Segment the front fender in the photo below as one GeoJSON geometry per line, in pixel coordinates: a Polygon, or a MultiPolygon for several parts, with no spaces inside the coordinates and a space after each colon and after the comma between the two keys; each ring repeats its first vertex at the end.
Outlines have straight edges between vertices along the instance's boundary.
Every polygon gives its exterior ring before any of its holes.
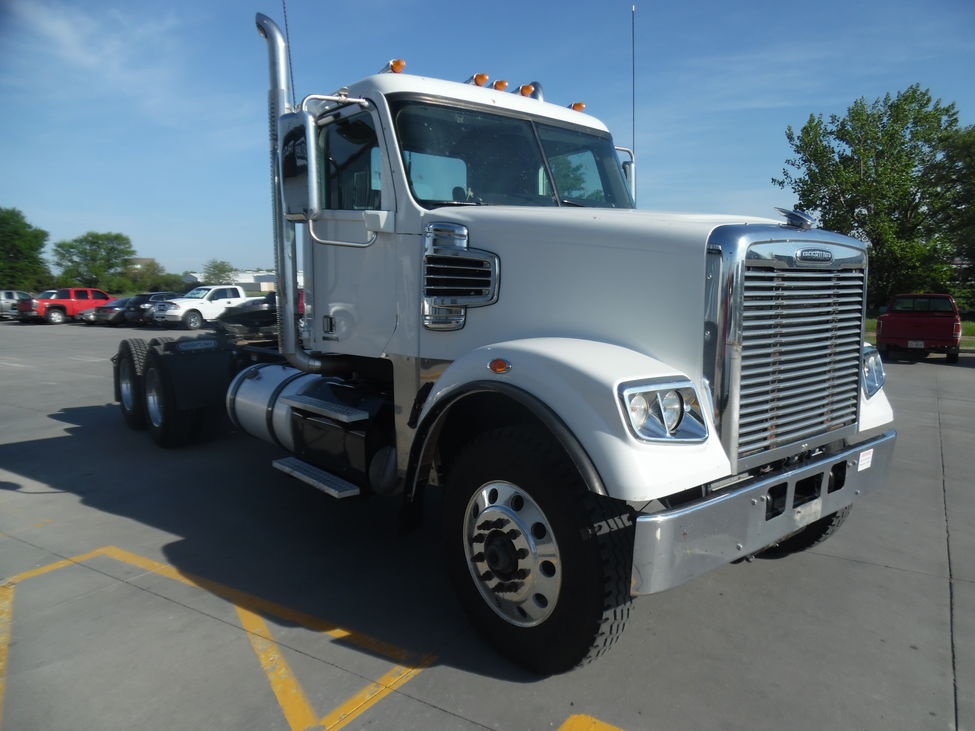
{"type": "MultiPolygon", "coordinates": [[[[455,402],[462,401],[470,383],[495,383],[520,390],[557,417],[591,462],[608,496],[636,502],[659,498],[728,475],[731,467],[713,428],[711,409],[705,407],[709,430],[708,438],[700,443],[649,442],[639,440],[629,432],[616,389],[622,383],[659,378],[688,378],[685,374],[650,356],[613,344],[566,338],[536,338],[497,343],[476,349],[451,364],[433,386],[419,417],[422,432],[432,433],[431,425],[445,416],[455,402]],[[489,368],[490,362],[501,359],[511,366],[501,374],[489,368]]],[[[703,404],[708,402],[699,380],[691,379],[703,404]]]]}

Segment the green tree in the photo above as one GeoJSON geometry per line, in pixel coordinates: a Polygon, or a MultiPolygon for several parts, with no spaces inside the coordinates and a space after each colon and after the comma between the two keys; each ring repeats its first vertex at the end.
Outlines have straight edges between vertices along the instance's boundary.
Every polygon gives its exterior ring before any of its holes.
{"type": "Polygon", "coordinates": [[[934,170],[932,177],[943,193],[944,205],[938,212],[938,220],[950,241],[954,252],[953,273],[955,280],[955,293],[964,309],[975,310],[975,125],[954,131],[946,140],[944,156],[934,170]]]}
{"type": "Polygon", "coordinates": [[[896,290],[945,289],[951,278],[952,246],[938,215],[946,205],[946,191],[934,182],[932,172],[941,164],[947,141],[958,126],[956,107],[934,99],[916,83],[904,91],[868,103],[863,97],[856,100],[842,117],[832,114],[827,122],[822,115],[812,115],[797,134],[790,124],[785,134],[795,156],[787,160],[782,177],[771,180],[782,188],[789,186],[798,198],[798,208],[818,213],[824,227],[860,238],[870,244],[870,305],[883,304],[896,290]]]}
{"type": "Polygon", "coordinates": [[[237,269],[227,261],[211,259],[206,262],[203,272],[204,282],[212,284],[233,284],[237,269]]]}
{"type": "Polygon", "coordinates": [[[119,233],[103,233],[89,232],[70,241],[57,242],[54,247],[55,260],[62,271],[62,276],[85,287],[101,287],[111,291],[123,291],[131,286],[126,274],[131,258],[135,256],[135,252],[128,237],[119,233]]]}
{"type": "Polygon", "coordinates": [[[14,208],[0,208],[0,286],[31,291],[37,291],[50,286],[53,280],[50,270],[42,257],[42,252],[47,242],[48,232],[34,227],[28,223],[22,212],[14,208]]]}

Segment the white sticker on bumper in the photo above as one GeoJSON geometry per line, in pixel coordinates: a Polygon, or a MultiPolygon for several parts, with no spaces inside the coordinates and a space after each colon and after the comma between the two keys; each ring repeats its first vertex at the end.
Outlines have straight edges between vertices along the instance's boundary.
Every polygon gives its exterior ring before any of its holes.
{"type": "Polygon", "coordinates": [[[870,449],[860,453],[858,461],[858,472],[860,472],[870,468],[872,464],[874,449],[870,449]]]}

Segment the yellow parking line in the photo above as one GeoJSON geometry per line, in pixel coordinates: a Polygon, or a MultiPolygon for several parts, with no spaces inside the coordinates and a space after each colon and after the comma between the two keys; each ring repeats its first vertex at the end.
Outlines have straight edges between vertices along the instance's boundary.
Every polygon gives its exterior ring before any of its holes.
{"type": "Polygon", "coordinates": [[[329,731],[340,729],[380,701],[390,693],[402,686],[429,666],[436,658],[432,655],[428,655],[417,665],[412,667],[408,666],[398,665],[379,679],[368,686],[321,719],[321,725],[329,731]]]}
{"type": "Polygon", "coordinates": [[[413,678],[434,662],[435,656],[429,655],[412,665],[406,664],[413,654],[404,649],[369,636],[348,630],[322,619],[180,570],[171,566],[110,545],[17,574],[0,587],[0,723],[1,727],[14,589],[17,583],[98,557],[107,557],[181,583],[203,589],[232,603],[290,727],[294,730],[322,727],[329,729],[341,728],[413,678]],[[269,615],[350,644],[397,663],[395,667],[321,719],[317,718],[300,684],[275,641],[268,625],[260,615],[269,615]]]}
{"type": "Polygon", "coordinates": [[[108,546],[93,552],[89,555],[105,555],[188,585],[204,589],[252,612],[267,615],[298,624],[310,630],[326,634],[334,639],[339,639],[397,662],[403,662],[409,658],[409,653],[401,648],[363,634],[353,632],[328,621],[195,575],[183,572],[171,566],[128,552],[116,547],[108,546]]]}
{"type": "Polygon", "coordinates": [[[8,658],[8,651],[11,635],[12,608],[15,586],[11,583],[0,585],[0,727],[2,727],[3,712],[6,682],[6,669],[8,658]]]}
{"type": "Polygon", "coordinates": [[[301,686],[279,648],[271,639],[271,632],[262,617],[238,606],[237,611],[243,627],[247,632],[252,646],[270,683],[272,689],[291,729],[298,730],[308,729],[317,724],[316,715],[311,707],[301,686]]]}
{"type": "Polygon", "coordinates": [[[102,554],[103,549],[97,549],[88,553],[65,559],[30,570],[21,573],[9,579],[7,583],[12,585],[62,568],[80,563],[102,554]]]}
{"type": "Polygon", "coordinates": [[[559,731],[622,731],[622,729],[603,722],[593,717],[581,714],[571,716],[559,727],[559,731]]]}

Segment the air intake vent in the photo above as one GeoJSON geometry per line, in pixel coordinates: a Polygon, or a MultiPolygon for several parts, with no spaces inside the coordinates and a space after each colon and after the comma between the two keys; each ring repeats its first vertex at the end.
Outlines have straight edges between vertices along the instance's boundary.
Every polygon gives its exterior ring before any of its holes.
{"type": "Polygon", "coordinates": [[[449,256],[432,254],[425,257],[424,286],[424,296],[428,298],[437,298],[443,304],[453,304],[463,302],[471,305],[470,298],[494,300],[495,293],[493,268],[490,261],[478,258],[471,258],[467,250],[449,256]]]}
{"type": "Polygon", "coordinates": [[[449,223],[429,224],[425,230],[425,249],[423,279],[423,308],[424,327],[433,330],[458,330],[466,324],[467,308],[491,305],[497,301],[499,289],[499,258],[490,252],[467,248],[468,233],[466,227],[449,223]]]}

